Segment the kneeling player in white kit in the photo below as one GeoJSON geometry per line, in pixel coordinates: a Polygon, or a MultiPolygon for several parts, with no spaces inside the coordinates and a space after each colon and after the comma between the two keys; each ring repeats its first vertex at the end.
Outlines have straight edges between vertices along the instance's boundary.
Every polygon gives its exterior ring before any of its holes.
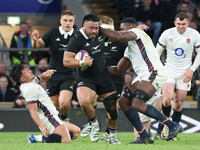
{"type": "Polygon", "coordinates": [[[45,81],[46,81],[51,78],[52,74],[57,70],[49,70],[36,77],[32,74],[31,70],[30,70],[26,68],[21,64],[17,64],[12,68],[11,72],[11,76],[15,81],[19,81],[21,84],[20,90],[22,95],[25,99],[28,105],[29,111],[31,115],[32,119],[33,119],[40,129],[42,131],[43,135],[37,135],[29,134],[27,137],[27,143],[41,142],[50,143],[72,143],[71,139],[76,139],[79,135],[81,130],[80,129],[80,128],[70,123],[66,122],[60,120],[58,116],[58,112],[53,104],[53,103],[46,92],[39,84],[40,82],[45,81]]]}

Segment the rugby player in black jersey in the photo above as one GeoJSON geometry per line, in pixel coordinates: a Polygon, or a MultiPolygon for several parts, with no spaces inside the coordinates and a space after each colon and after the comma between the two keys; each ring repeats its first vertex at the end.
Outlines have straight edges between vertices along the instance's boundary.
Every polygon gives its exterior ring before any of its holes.
{"type": "Polygon", "coordinates": [[[88,14],[83,19],[83,25],[81,29],[76,33],[72,37],[69,42],[66,51],[65,51],[63,60],[64,66],[71,68],[78,68],[82,66],[87,66],[88,68],[83,71],[78,71],[77,84],[78,89],[77,90],[77,95],[79,103],[83,111],[90,121],[92,126],[90,136],[91,141],[97,141],[99,138],[100,127],[99,123],[95,114],[95,110],[92,104],[94,98],[97,94],[102,99],[107,112],[108,117],[107,121],[110,132],[109,140],[111,144],[122,144],[116,136],[116,132],[118,116],[117,108],[116,103],[117,105],[117,96],[113,82],[107,68],[104,53],[103,51],[105,38],[107,38],[103,34],[99,32],[100,19],[96,16],[92,14],[88,14]],[[77,60],[75,59],[76,53],[81,50],[85,50],[89,53],[90,57],[86,58],[84,61],[77,60]]]}
{"type": "MultiPolygon", "coordinates": [[[[117,65],[119,61],[124,55],[125,50],[128,45],[128,43],[126,42],[105,42],[104,45],[104,54],[106,58],[106,65],[109,66],[117,66],[117,65]]],[[[121,95],[123,88],[124,84],[125,74],[123,74],[123,75],[115,77],[113,76],[111,76],[117,93],[117,97],[118,99],[122,96],[121,95]]],[[[104,16],[100,18],[100,25],[111,29],[114,30],[114,21],[111,17],[107,16],[104,16]]],[[[109,128],[107,127],[103,136],[99,141],[100,142],[104,142],[109,140],[109,128]]]]}
{"type": "Polygon", "coordinates": [[[38,30],[34,30],[32,34],[33,41],[32,42],[32,46],[35,48],[43,47],[47,44],[49,44],[50,52],[50,56],[49,69],[53,69],[58,70],[52,76],[50,80],[48,80],[46,85],[47,87],[47,91],[57,110],[61,110],[62,112],[61,119],[66,121],[67,119],[67,115],[70,110],[71,106],[70,102],[72,97],[73,92],[72,94],[74,83],[74,73],[72,68],[68,68],[63,65],[63,55],[66,48],[68,44],[69,40],[74,33],[75,32],[73,28],[74,23],[75,19],[75,14],[71,11],[67,10],[62,12],[60,22],[61,26],[58,28],[53,28],[48,31],[41,37],[39,37],[39,34],[38,30]]]}

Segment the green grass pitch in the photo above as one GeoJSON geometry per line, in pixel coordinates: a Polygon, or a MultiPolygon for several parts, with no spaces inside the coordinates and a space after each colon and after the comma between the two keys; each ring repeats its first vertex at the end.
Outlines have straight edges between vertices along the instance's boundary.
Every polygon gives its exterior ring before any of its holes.
{"type": "MultiPolygon", "coordinates": [[[[193,133],[189,134],[183,133],[178,134],[177,141],[173,141],[169,142],[162,140],[157,140],[152,144],[147,144],[149,145],[143,144],[138,145],[132,144],[127,144],[130,142],[134,140],[134,133],[132,132],[118,132],[117,135],[120,140],[122,144],[120,145],[114,145],[107,143],[109,142],[104,143],[96,142],[92,143],[89,137],[83,138],[79,136],[77,139],[72,141],[72,143],[65,144],[55,143],[26,143],[26,135],[30,133],[27,132],[1,132],[0,135],[0,150],[108,150],[141,150],[199,150],[200,148],[200,133],[193,133]]],[[[38,132],[33,132],[30,134],[33,134],[38,135],[42,133],[38,132]]],[[[100,133],[100,137],[102,137],[103,133],[100,133]]]]}

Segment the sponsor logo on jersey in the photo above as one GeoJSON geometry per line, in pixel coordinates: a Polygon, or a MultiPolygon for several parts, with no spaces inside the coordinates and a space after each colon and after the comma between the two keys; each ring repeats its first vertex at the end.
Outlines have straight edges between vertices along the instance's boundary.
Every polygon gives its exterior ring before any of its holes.
{"type": "Polygon", "coordinates": [[[111,53],[104,53],[105,55],[109,55],[111,53]]]}
{"type": "Polygon", "coordinates": [[[170,42],[174,42],[173,41],[172,37],[171,39],[169,39],[170,42]]]}
{"type": "Polygon", "coordinates": [[[73,89],[73,86],[68,87],[71,89],[73,89]]]}
{"type": "Polygon", "coordinates": [[[89,46],[91,44],[87,43],[86,44],[85,46],[89,46]]]}
{"type": "Polygon", "coordinates": [[[117,47],[113,47],[112,46],[111,51],[117,52],[117,48],[116,50],[117,47]]]}
{"type": "Polygon", "coordinates": [[[80,87],[78,86],[84,85],[83,81],[82,81],[80,82],[79,82],[77,86],[80,87]]]}
{"type": "Polygon", "coordinates": [[[92,47],[92,49],[96,50],[100,45],[95,46],[97,47],[92,47]]]}
{"type": "Polygon", "coordinates": [[[101,49],[97,49],[99,50],[94,50],[92,53],[92,55],[97,53],[101,52],[101,49]]]}
{"type": "Polygon", "coordinates": [[[64,47],[65,48],[69,45],[59,44],[60,45],[64,47]]]}
{"type": "Polygon", "coordinates": [[[188,45],[191,41],[188,37],[187,42],[188,45]]]}
{"type": "Polygon", "coordinates": [[[67,46],[69,45],[59,44],[61,46],[63,47],[61,47],[57,50],[64,51],[65,51],[67,46]]]}
{"type": "Polygon", "coordinates": [[[60,41],[60,39],[58,38],[54,41],[60,41]]]}
{"type": "Polygon", "coordinates": [[[100,37],[102,36],[99,36],[98,39],[99,43],[100,42],[104,40],[100,37]]]}

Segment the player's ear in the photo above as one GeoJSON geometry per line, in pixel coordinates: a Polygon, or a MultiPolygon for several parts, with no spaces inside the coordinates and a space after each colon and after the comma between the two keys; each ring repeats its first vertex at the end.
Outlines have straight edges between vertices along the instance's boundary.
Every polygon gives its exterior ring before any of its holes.
{"type": "Polygon", "coordinates": [[[85,24],[84,22],[82,26],[84,29],[86,25],[85,24]]]}
{"type": "Polygon", "coordinates": [[[21,77],[20,80],[21,83],[25,82],[25,78],[23,77],[21,77]]]}
{"type": "Polygon", "coordinates": [[[187,28],[190,24],[190,21],[187,22],[187,28]]]}

